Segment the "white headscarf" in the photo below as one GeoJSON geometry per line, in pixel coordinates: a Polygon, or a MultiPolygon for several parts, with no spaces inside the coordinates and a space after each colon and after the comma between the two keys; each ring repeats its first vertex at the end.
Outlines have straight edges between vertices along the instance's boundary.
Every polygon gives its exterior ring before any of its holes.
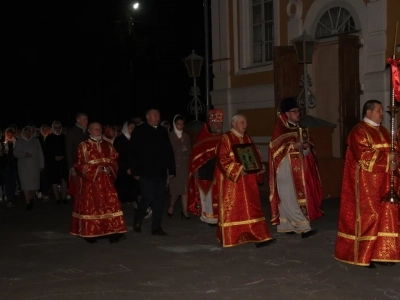
{"type": "Polygon", "coordinates": [[[173,126],[175,134],[179,137],[177,138],[181,138],[182,136],[182,134],[183,130],[179,130],[176,128],[175,119],[178,117],[180,117],[180,115],[175,115],[174,119],[173,120],[173,126]]]}
{"type": "Polygon", "coordinates": [[[15,136],[15,131],[12,129],[14,128],[7,128],[5,131],[5,135],[4,148],[6,153],[8,153],[9,147],[8,143],[11,142],[13,143],[13,146],[15,146],[16,139],[15,136]],[[10,140],[7,136],[7,132],[10,131],[12,131],[13,132],[13,136],[10,140]]]}
{"type": "Polygon", "coordinates": [[[21,132],[21,138],[27,141],[30,141],[34,136],[34,134],[32,126],[27,126],[23,128],[21,132]],[[29,130],[31,132],[31,136],[29,137],[28,138],[25,134],[25,132],[29,130]]]}
{"type": "Polygon", "coordinates": [[[55,122],[54,120],[51,126],[52,133],[55,135],[60,135],[62,133],[62,129],[63,129],[62,125],[60,121],[55,120],[55,122]]]}
{"type": "Polygon", "coordinates": [[[129,140],[130,140],[131,136],[131,134],[129,132],[129,127],[128,122],[125,122],[121,131],[122,135],[123,133],[125,137],[129,140]]]}

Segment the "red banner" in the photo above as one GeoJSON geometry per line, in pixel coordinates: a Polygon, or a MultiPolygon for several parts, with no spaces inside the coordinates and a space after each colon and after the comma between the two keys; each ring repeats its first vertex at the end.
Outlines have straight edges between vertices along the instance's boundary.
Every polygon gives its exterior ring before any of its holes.
{"type": "Polygon", "coordinates": [[[400,102],[400,92],[399,73],[399,67],[400,59],[394,59],[388,58],[387,61],[391,64],[392,78],[392,84],[394,91],[394,96],[397,101],[400,102]]]}

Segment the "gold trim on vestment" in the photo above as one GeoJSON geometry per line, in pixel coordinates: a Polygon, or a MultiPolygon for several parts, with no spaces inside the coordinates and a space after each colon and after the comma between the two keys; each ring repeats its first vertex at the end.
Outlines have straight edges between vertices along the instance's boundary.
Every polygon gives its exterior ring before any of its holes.
{"type": "Polygon", "coordinates": [[[371,147],[374,148],[390,148],[390,145],[387,143],[383,143],[381,144],[375,144],[371,147]]]}
{"type": "Polygon", "coordinates": [[[112,160],[108,158],[100,158],[102,159],[98,159],[87,161],[86,163],[91,165],[95,165],[99,163],[107,163],[111,164],[112,162],[112,160]]]}
{"type": "Polygon", "coordinates": [[[235,166],[233,163],[231,163],[227,170],[227,178],[231,178],[230,177],[232,171],[235,166]]]}
{"type": "Polygon", "coordinates": [[[216,215],[203,212],[202,211],[202,215],[205,217],[210,218],[216,218],[219,216],[216,216],[216,215]]]}
{"type": "Polygon", "coordinates": [[[399,236],[398,233],[394,233],[382,232],[378,232],[377,236],[380,237],[392,237],[397,238],[399,236]]]}
{"type": "MultiPolygon", "coordinates": [[[[353,261],[348,261],[336,258],[337,257],[334,257],[337,261],[345,263],[350,264],[357,266],[364,266],[362,267],[368,266],[371,264],[369,263],[356,263],[353,261]]],[[[390,260],[378,259],[374,259],[370,261],[373,262],[400,262],[400,260],[390,260]]]]}
{"type": "MultiPolygon", "coordinates": [[[[359,173],[360,167],[358,164],[355,169],[356,175],[355,173],[356,192],[355,190],[356,196],[356,216],[355,223],[356,221],[355,228],[355,236],[359,237],[361,230],[361,225],[360,204],[359,182],[359,173]]],[[[355,242],[354,249],[354,258],[356,264],[358,257],[359,246],[358,242],[355,242]]]]}
{"type": "Polygon", "coordinates": [[[368,266],[371,264],[367,263],[368,264],[361,263],[357,263],[353,261],[348,261],[336,258],[337,257],[334,257],[336,260],[341,262],[350,264],[358,266],[368,266]]]}
{"type": "Polygon", "coordinates": [[[109,219],[123,215],[123,212],[121,211],[117,211],[119,212],[105,214],[101,215],[82,215],[75,212],[72,213],[72,216],[77,218],[80,219],[94,220],[97,219],[109,219]]]}
{"type": "Polygon", "coordinates": [[[278,137],[273,141],[271,141],[269,147],[271,148],[275,147],[275,144],[280,144],[282,139],[286,139],[292,137],[292,136],[296,138],[297,140],[298,135],[298,131],[296,128],[296,131],[290,132],[283,134],[278,137]]]}
{"type": "Polygon", "coordinates": [[[366,236],[358,237],[354,235],[352,235],[346,234],[342,232],[337,232],[338,236],[348,239],[353,240],[363,241],[368,240],[375,240],[379,237],[387,237],[398,238],[398,233],[379,232],[378,232],[377,236],[366,236]]]}
{"type": "MultiPolygon", "coordinates": [[[[192,172],[189,173],[189,177],[193,176],[193,173],[199,169],[204,164],[200,165],[195,169],[194,169],[193,165],[194,167],[197,163],[196,161],[202,157],[204,155],[209,152],[215,152],[216,148],[217,147],[212,147],[200,153],[191,160],[191,162],[190,162],[193,168],[192,172]]],[[[213,157],[206,159],[206,161],[207,161],[213,158],[213,157]]],[[[203,159],[204,161],[204,158],[203,159]]]]}
{"type": "Polygon", "coordinates": [[[126,233],[128,231],[126,230],[120,230],[122,231],[118,231],[101,234],[95,235],[83,235],[70,232],[71,235],[80,237],[85,238],[91,238],[111,235],[118,234],[126,233]]]}
{"type": "Polygon", "coordinates": [[[214,148],[210,148],[202,152],[193,158],[195,159],[191,160],[194,161],[196,160],[206,153],[213,151],[215,151],[216,147],[212,147],[214,148]]]}
{"type": "Polygon", "coordinates": [[[375,150],[375,152],[372,157],[368,167],[368,171],[371,172],[373,171],[373,167],[377,159],[378,155],[379,152],[375,150]]]}
{"type": "Polygon", "coordinates": [[[223,247],[226,248],[237,246],[248,243],[254,243],[256,244],[268,241],[273,239],[274,238],[270,237],[263,240],[248,240],[241,242],[240,242],[236,244],[231,244],[229,245],[225,244],[225,240],[223,241],[221,241],[217,238],[218,241],[222,243],[223,247]]]}
{"type": "Polygon", "coordinates": [[[259,218],[250,220],[242,221],[233,222],[223,223],[219,222],[219,225],[222,227],[227,227],[241,225],[246,225],[256,223],[265,220],[265,217],[263,217],[259,218]]]}

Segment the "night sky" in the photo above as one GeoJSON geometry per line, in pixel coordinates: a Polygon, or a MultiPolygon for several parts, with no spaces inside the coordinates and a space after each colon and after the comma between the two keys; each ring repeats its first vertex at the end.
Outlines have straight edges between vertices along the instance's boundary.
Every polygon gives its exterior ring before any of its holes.
{"type": "MultiPolygon", "coordinates": [[[[144,111],[151,106],[160,107],[162,119],[171,120],[176,113],[184,115],[189,121],[195,118],[187,112],[187,106],[192,98],[188,95],[192,82],[182,61],[194,49],[196,53],[204,57],[205,46],[204,35],[203,0],[140,0],[140,10],[132,11],[129,6],[135,1],[117,0],[82,0],[69,2],[54,1],[50,2],[24,1],[11,4],[10,24],[7,38],[11,69],[7,77],[7,98],[2,100],[1,118],[0,122],[3,128],[12,123],[23,126],[31,122],[38,126],[44,123],[50,124],[54,120],[60,120],[65,125],[72,125],[75,121],[75,114],[79,111],[87,112],[90,121],[119,124],[136,115],[143,115],[144,111]],[[9,104],[15,108],[5,110],[4,106],[9,104]],[[130,26],[132,17],[135,25],[130,26]]],[[[197,80],[203,94],[205,88],[203,67],[202,77],[197,80]]]]}

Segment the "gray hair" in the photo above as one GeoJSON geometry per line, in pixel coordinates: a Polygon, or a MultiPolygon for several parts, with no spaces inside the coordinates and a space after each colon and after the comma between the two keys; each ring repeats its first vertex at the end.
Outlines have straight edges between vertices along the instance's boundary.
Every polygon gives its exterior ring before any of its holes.
{"type": "Polygon", "coordinates": [[[246,118],[247,117],[243,114],[241,113],[237,113],[233,115],[231,119],[231,124],[235,123],[238,119],[240,117],[246,118]]]}

